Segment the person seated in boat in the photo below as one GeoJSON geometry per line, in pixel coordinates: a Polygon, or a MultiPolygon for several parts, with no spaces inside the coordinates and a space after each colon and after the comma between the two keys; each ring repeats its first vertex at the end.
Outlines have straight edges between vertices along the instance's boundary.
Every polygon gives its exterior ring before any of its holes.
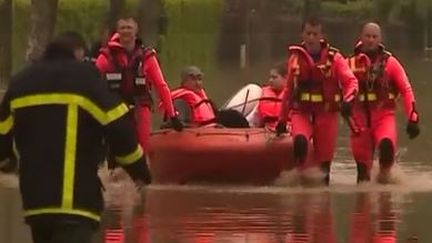
{"type": "Polygon", "coordinates": [[[179,118],[186,126],[193,127],[198,127],[216,124],[216,116],[217,110],[214,104],[209,100],[203,87],[203,80],[204,74],[198,66],[187,66],[181,73],[181,83],[179,87],[171,91],[171,95],[175,109],[179,118]]]}
{"type": "Polygon", "coordinates": [[[287,70],[286,63],[280,63],[275,65],[270,69],[268,82],[263,85],[262,89],[262,93],[254,119],[254,126],[259,127],[265,127],[270,129],[275,130],[281,110],[282,99],[285,93],[284,89],[286,85],[287,80],[286,79],[287,70]]]}

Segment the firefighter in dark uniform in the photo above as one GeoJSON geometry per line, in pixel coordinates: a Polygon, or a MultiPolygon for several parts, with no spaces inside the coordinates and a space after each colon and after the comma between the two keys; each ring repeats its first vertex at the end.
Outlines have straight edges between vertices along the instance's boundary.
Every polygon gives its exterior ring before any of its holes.
{"type": "Polygon", "coordinates": [[[43,59],[26,68],[14,76],[0,106],[0,159],[4,160],[11,157],[17,157],[19,162],[19,179],[25,219],[31,228],[34,243],[78,243],[90,243],[93,234],[98,226],[103,206],[103,200],[100,181],[97,174],[98,164],[105,158],[104,141],[108,144],[113,155],[138,185],[149,184],[151,180],[142,149],[137,140],[133,126],[127,117],[128,107],[107,90],[105,82],[101,80],[100,75],[95,67],[88,63],[79,61],[76,50],[83,47],[67,35],[60,35],[47,46],[43,59]]]}

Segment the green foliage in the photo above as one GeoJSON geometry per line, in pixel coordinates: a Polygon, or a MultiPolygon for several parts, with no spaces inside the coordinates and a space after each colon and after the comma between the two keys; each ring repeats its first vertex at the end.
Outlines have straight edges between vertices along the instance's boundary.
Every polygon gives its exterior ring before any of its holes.
{"type": "Polygon", "coordinates": [[[108,5],[104,1],[72,0],[74,1],[66,0],[60,0],[59,2],[57,19],[56,28],[56,32],[59,32],[67,30],[72,30],[77,31],[83,34],[84,38],[89,39],[93,39],[98,37],[99,31],[102,27],[102,25],[105,20],[105,14],[108,10],[108,5]]]}
{"type": "Polygon", "coordinates": [[[329,2],[322,2],[322,10],[325,16],[340,17],[344,18],[359,19],[369,18],[372,14],[373,5],[373,1],[363,0],[356,1],[350,1],[345,4],[333,1],[329,2]]]}
{"type": "MultiPolygon", "coordinates": [[[[170,81],[177,82],[178,74],[183,65],[193,64],[200,65],[209,76],[216,72],[216,52],[218,43],[224,0],[162,0],[166,16],[168,20],[168,27],[166,33],[161,37],[159,53],[165,73],[170,81]]],[[[426,22],[428,5],[431,0],[351,0],[346,3],[341,3],[337,1],[323,1],[321,6],[322,14],[329,18],[336,18],[350,20],[357,20],[371,18],[377,18],[387,23],[404,24],[410,26],[412,34],[419,33],[426,22]]],[[[106,16],[109,5],[109,0],[59,0],[59,5],[56,28],[56,32],[64,30],[76,30],[83,34],[90,42],[97,39],[106,16]]],[[[13,67],[15,71],[23,65],[27,42],[27,36],[29,32],[30,0],[14,0],[13,67]]],[[[295,17],[301,15],[305,6],[304,0],[266,0],[262,0],[269,4],[271,14],[281,14],[295,17]]],[[[135,14],[139,0],[126,0],[126,12],[135,14]]]]}
{"type": "Polygon", "coordinates": [[[160,57],[169,80],[177,80],[181,69],[186,65],[194,64],[202,67],[203,71],[208,74],[213,73],[216,66],[216,51],[219,33],[221,14],[223,5],[223,1],[219,0],[163,0],[165,12],[168,18],[168,29],[166,35],[162,36],[160,57]]]}

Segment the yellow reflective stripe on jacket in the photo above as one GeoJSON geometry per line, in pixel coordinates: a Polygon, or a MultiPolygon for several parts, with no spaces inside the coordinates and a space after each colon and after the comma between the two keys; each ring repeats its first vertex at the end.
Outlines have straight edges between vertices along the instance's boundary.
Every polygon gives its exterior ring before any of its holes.
{"type": "Polygon", "coordinates": [[[66,130],[66,142],[64,155],[65,157],[64,161],[63,180],[62,206],[63,209],[72,209],[73,207],[74,188],[75,170],[77,139],[78,113],[78,106],[75,104],[69,104],[67,113],[66,130]]]}
{"type": "Polygon", "coordinates": [[[65,214],[81,216],[92,219],[96,221],[100,221],[100,215],[99,215],[95,213],[84,210],[76,209],[53,208],[52,208],[42,208],[38,209],[34,209],[24,211],[24,216],[29,217],[27,216],[32,216],[44,214],[65,214]]]}
{"type": "Polygon", "coordinates": [[[116,159],[120,165],[127,165],[131,164],[135,162],[143,156],[143,151],[140,145],[138,145],[136,149],[131,153],[123,156],[117,156],[116,159]]]}
{"type": "Polygon", "coordinates": [[[303,93],[301,93],[300,98],[301,101],[305,101],[318,102],[323,102],[323,96],[320,94],[303,93]]]}
{"type": "Polygon", "coordinates": [[[12,129],[14,121],[13,117],[10,114],[4,121],[0,121],[0,134],[6,134],[12,129]]]}
{"type": "Polygon", "coordinates": [[[97,120],[102,124],[105,125],[117,119],[128,112],[127,106],[123,103],[112,109],[108,111],[104,111],[93,102],[87,98],[83,96],[75,94],[63,93],[57,93],[53,94],[43,94],[31,95],[13,99],[11,102],[11,106],[12,110],[21,108],[25,107],[41,105],[62,104],[66,105],[71,104],[76,104],[80,107],[85,110],[89,113],[97,120]]]}
{"type": "MultiPolygon", "coordinates": [[[[323,95],[319,94],[303,93],[301,93],[300,96],[300,100],[302,101],[319,102],[323,102],[324,100],[324,99],[323,95]]],[[[337,102],[341,101],[341,95],[337,94],[335,94],[334,99],[335,102],[337,102]]]]}
{"type": "MultiPolygon", "coordinates": [[[[372,93],[370,92],[365,95],[366,94],[362,93],[358,95],[358,99],[363,102],[364,101],[365,101],[367,97],[367,101],[376,101],[378,98],[376,93],[372,93]]],[[[388,99],[394,99],[397,97],[392,93],[388,93],[388,99]]]]}
{"type": "Polygon", "coordinates": [[[106,113],[106,123],[101,123],[105,125],[115,120],[116,120],[121,117],[129,111],[129,109],[126,104],[122,103],[116,107],[112,109],[107,112],[106,113]]]}

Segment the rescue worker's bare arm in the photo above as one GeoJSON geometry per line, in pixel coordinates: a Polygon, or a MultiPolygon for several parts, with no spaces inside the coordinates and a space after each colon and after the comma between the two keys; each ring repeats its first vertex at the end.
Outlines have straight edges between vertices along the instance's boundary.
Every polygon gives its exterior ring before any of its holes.
{"type": "Polygon", "coordinates": [[[333,73],[334,73],[336,78],[341,82],[343,98],[344,103],[345,102],[350,102],[354,99],[358,92],[359,87],[358,86],[358,81],[357,79],[351,70],[346,60],[340,53],[336,53],[334,57],[333,73]]]}
{"type": "Polygon", "coordinates": [[[171,97],[170,90],[164,78],[159,65],[158,61],[154,52],[152,52],[147,58],[143,65],[144,71],[148,76],[148,77],[153,83],[162,102],[166,113],[171,118],[176,117],[175,113],[174,108],[171,97]]]}
{"type": "Polygon", "coordinates": [[[418,122],[419,116],[415,108],[415,98],[413,90],[406,73],[404,69],[400,63],[395,57],[391,56],[387,61],[386,72],[389,76],[389,80],[393,80],[395,85],[403,99],[404,109],[406,115],[409,121],[418,122]]]}

